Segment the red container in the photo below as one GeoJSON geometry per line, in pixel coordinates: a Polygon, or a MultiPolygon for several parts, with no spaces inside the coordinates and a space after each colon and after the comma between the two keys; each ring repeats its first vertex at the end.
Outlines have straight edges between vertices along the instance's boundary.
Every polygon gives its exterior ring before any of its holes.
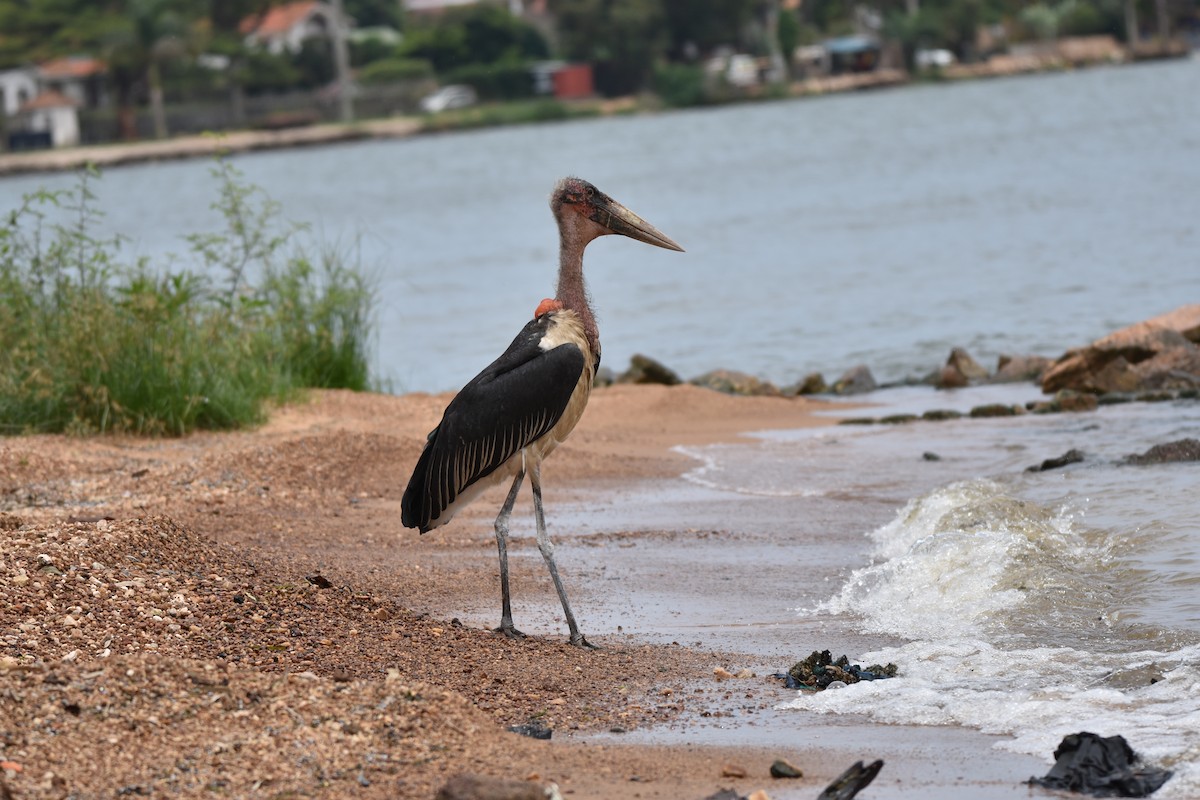
{"type": "Polygon", "coordinates": [[[554,96],[561,100],[580,99],[590,97],[594,94],[591,65],[587,64],[566,65],[553,75],[554,96]]]}

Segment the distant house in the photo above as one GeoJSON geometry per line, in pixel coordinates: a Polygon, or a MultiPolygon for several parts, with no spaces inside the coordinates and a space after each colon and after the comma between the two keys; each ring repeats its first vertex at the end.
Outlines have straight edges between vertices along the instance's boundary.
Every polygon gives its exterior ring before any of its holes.
{"type": "Polygon", "coordinates": [[[830,71],[834,74],[871,71],[877,68],[880,62],[881,48],[879,41],[870,36],[853,35],[826,40],[823,45],[828,54],[830,71]]]}
{"type": "Polygon", "coordinates": [[[38,95],[37,73],[35,68],[25,68],[0,71],[0,116],[11,117],[15,115],[21,107],[38,95]]]}
{"type": "Polygon", "coordinates": [[[56,91],[46,91],[24,104],[18,111],[15,117],[15,128],[26,135],[48,134],[50,145],[54,147],[64,147],[77,145],[81,139],[76,100],[56,91]]]}
{"type": "MultiPolygon", "coordinates": [[[[276,55],[286,52],[295,53],[300,51],[305,40],[316,38],[330,38],[335,25],[334,10],[329,4],[315,0],[297,0],[299,1],[271,7],[264,12],[247,17],[240,22],[239,29],[247,46],[262,47],[276,55]]],[[[353,22],[346,18],[346,29],[353,27],[353,22]]]]}
{"type": "Polygon", "coordinates": [[[77,55],[50,60],[37,66],[39,86],[43,91],[60,94],[74,101],[77,107],[96,108],[107,104],[105,78],[107,67],[103,61],[89,56],[77,55]]]}

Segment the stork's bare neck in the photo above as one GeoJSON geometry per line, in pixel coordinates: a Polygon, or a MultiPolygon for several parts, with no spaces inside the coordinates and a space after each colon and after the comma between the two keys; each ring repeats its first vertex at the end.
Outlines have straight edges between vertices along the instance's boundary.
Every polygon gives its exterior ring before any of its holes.
{"type": "Polygon", "coordinates": [[[598,328],[587,291],[583,273],[583,252],[587,242],[563,234],[560,252],[560,260],[556,298],[563,308],[573,311],[578,315],[583,325],[585,334],[593,354],[598,356],[600,352],[598,328]]]}
{"type": "Polygon", "coordinates": [[[560,235],[560,263],[556,298],[563,306],[579,315],[594,354],[600,353],[598,330],[587,293],[583,273],[583,252],[589,242],[602,235],[619,234],[663,248],[682,251],[680,246],[628,209],[586,181],[578,178],[565,178],[560,180],[551,197],[551,208],[558,223],[560,235]]]}

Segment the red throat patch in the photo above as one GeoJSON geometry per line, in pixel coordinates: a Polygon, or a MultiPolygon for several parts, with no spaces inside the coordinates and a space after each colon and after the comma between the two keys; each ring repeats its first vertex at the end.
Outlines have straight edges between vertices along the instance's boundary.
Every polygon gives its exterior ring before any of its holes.
{"type": "Polygon", "coordinates": [[[547,298],[541,301],[537,307],[535,313],[535,318],[544,314],[562,310],[563,306],[561,302],[555,299],[547,298]]]}

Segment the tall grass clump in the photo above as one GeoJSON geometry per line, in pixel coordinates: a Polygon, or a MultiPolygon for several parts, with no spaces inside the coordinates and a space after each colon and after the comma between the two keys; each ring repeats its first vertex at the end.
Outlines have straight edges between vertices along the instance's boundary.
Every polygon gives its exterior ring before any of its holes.
{"type": "Polygon", "coordinates": [[[101,218],[92,187],[97,174],[85,170],[73,190],[30,194],[0,224],[0,432],[123,432],[177,436],[195,429],[231,429],[261,422],[268,401],[282,400],[307,387],[366,389],[368,382],[368,345],[371,333],[371,292],[360,271],[337,249],[304,243],[300,228],[279,223],[277,205],[223,159],[212,168],[220,188],[215,207],[224,222],[220,231],[187,237],[204,270],[175,270],[146,261],[122,262],[120,237],[104,238],[94,233],[101,218]]]}

